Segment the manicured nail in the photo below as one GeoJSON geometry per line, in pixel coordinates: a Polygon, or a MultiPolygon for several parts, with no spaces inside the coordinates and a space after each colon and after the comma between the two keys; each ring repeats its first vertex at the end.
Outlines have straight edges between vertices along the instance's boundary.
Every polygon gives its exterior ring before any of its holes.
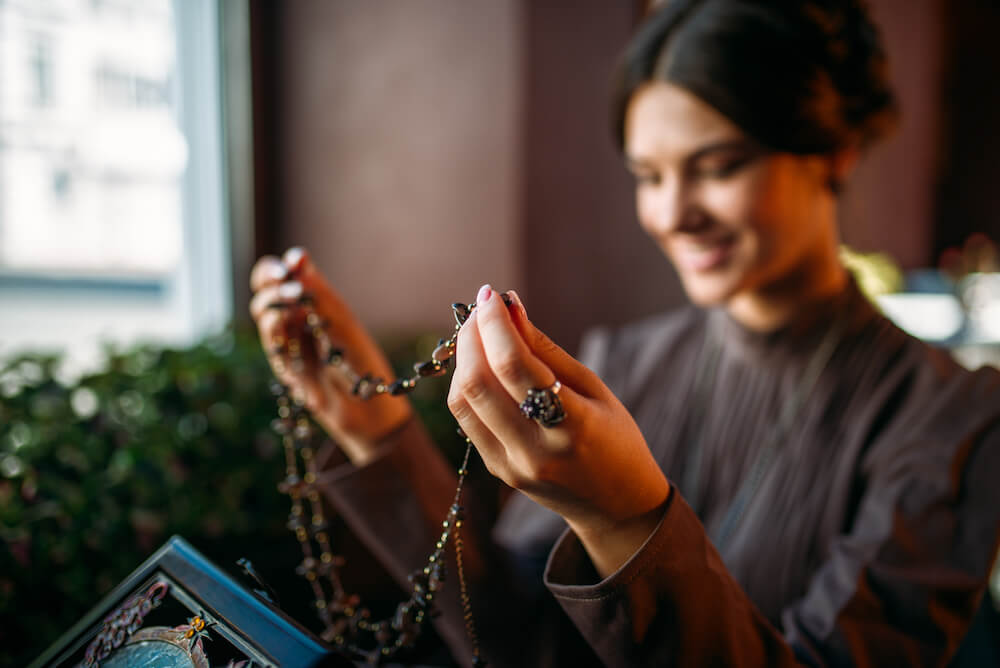
{"type": "Polygon", "coordinates": [[[293,300],[298,299],[302,294],[302,284],[297,281],[290,281],[281,284],[278,288],[278,294],[282,299],[293,300]]]}
{"type": "Polygon", "coordinates": [[[289,249],[284,254],[282,259],[285,266],[289,271],[295,271],[299,269],[299,266],[305,256],[305,252],[303,248],[297,246],[289,249]]]}
{"type": "Polygon", "coordinates": [[[508,290],[506,294],[507,294],[515,305],[520,306],[523,310],[523,304],[519,296],[515,290],[508,290]]]}
{"type": "Polygon", "coordinates": [[[485,284],[479,289],[476,301],[478,306],[484,303],[489,300],[493,293],[491,286],[489,284],[485,284]]]}
{"type": "Polygon", "coordinates": [[[267,272],[272,280],[276,281],[280,281],[286,278],[288,271],[284,264],[273,262],[267,266],[267,272]]]}

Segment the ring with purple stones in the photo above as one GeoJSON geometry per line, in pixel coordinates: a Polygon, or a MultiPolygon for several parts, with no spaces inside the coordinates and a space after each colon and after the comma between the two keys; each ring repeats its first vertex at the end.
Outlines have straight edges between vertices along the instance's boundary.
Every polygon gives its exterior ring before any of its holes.
{"type": "Polygon", "coordinates": [[[564,420],[566,416],[562,403],[557,395],[561,388],[561,383],[557,380],[551,387],[542,389],[534,388],[529,390],[526,398],[519,406],[522,413],[528,418],[536,420],[544,427],[549,428],[556,426],[564,420]]]}

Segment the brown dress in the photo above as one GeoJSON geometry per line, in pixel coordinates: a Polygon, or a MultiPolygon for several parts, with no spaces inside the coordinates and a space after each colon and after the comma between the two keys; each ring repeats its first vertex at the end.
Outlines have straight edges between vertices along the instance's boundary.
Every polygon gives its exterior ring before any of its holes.
{"type": "MultiPolygon", "coordinates": [[[[600,581],[581,545],[557,515],[516,494],[495,519],[473,508],[466,524],[469,576],[483,653],[492,665],[704,666],[709,665],[936,665],[944,663],[960,642],[984,591],[1000,529],[1000,372],[963,370],[947,355],[901,332],[877,313],[852,285],[842,296],[800,316],[792,326],[766,335],[746,331],[721,310],[686,309],[614,331],[598,331],[586,337],[581,355],[629,409],[674,488],[658,529],[618,572],[600,581]]],[[[330,502],[399,582],[426,559],[452,496],[454,476],[418,424],[411,424],[387,443],[382,457],[360,470],[345,464],[328,469],[321,480],[330,502]]],[[[468,646],[453,577],[439,602],[438,630],[459,662],[468,662],[468,646]]]]}

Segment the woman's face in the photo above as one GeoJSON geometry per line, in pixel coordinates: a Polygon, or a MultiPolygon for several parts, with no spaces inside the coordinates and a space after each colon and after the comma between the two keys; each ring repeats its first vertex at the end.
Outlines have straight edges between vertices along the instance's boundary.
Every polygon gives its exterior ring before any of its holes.
{"type": "Polygon", "coordinates": [[[824,209],[832,203],[829,159],[768,151],[744,134],[735,124],[685,89],[663,82],[651,82],[638,89],[626,110],[625,151],[629,169],[636,178],[637,215],[642,226],[674,264],[690,300],[699,305],[725,304],[736,296],[771,290],[794,281],[818,253],[829,253],[837,238],[824,209]]]}

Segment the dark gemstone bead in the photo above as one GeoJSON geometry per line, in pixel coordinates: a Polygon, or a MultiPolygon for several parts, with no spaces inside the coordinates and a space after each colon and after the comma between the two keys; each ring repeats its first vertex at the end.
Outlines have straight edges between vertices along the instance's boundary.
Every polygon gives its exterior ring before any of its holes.
{"type": "Polygon", "coordinates": [[[373,395],[377,386],[381,381],[381,379],[376,379],[371,374],[367,374],[357,380],[352,389],[353,394],[363,399],[368,399],[373,395]]]}
{"type": "Polygon", "coordinates": [[[444,363],[454,356],[454,346],[450,346],[445,340],[435,348],[432,354],[432,359],[437,362],[444,363]]]}
{"type": "Polygon", "coordinates": [[[392,628],[399,631],[410,624],[412,619],[412,612],[410,606],[405,604],[400,604],[397,608],[391,624],[392,628]]]}
{"type": "Polygon", "coordinates": [[[417,374],[422,377],[428,377],[441,375],[447,371],[446,367],[442,366],[439,362],[431,360],[421,363],[414,364],[414,369],[417,374]]]}
{"type": "Polygon", "coordinates": [[[331,347],[327,354],[327,358],[326,360],[328,364],[339,364],[343,359],[343,350],[339,348],[331,347]]]}
{"type": "Polygon", "coordinates": [[[325,531],[330,527],[329,522],[323,521],[318,523],[310,522],[309,531],[314,534],[325,531]]]}
{"type": "Polygon", "coordinates": [[[426,583],[428,575],[420,571],[416,571],[407,576],[408,581],[414,584],[422,583],[426,583]]]}
{"type": "Polygon", "coordinates": [[[409,379],[398,379],[388,386],[388,394],[395,396],[412,392],[415,388],[414,384],[410,383],[409,379]]]}
{"type": "Polygon", "coordinates": [[[470,307],[462,303],[452,303],[452,307],[456,321],[461,326],[468,318],[471,313],[470,307]]]}
{"type": "Polygon", "coordinates": [[[305,575],[306,573],[315,571],[318,564],[317,560],[308,556],[296,568],[296,573],[300,575],[305,575]]]}

